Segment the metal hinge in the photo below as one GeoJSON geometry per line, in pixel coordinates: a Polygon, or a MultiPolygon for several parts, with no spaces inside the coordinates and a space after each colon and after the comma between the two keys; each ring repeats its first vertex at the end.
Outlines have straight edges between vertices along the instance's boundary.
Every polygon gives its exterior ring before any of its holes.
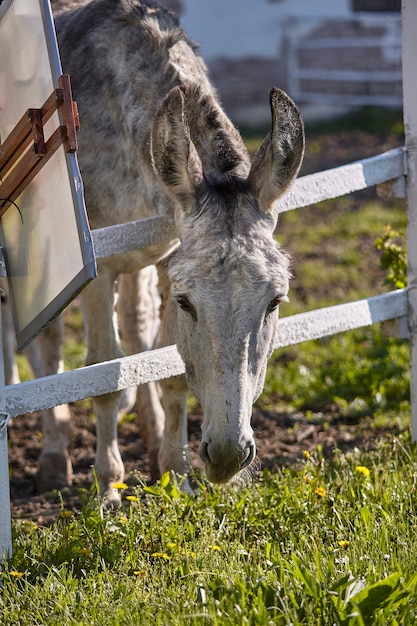
{"type": "Polygon", "coordinates": [[[4,428],[5,429],[11,418],[11,415],[8,413],[4,412],[0,412],[0,432],[2,432],[4,428]]]}

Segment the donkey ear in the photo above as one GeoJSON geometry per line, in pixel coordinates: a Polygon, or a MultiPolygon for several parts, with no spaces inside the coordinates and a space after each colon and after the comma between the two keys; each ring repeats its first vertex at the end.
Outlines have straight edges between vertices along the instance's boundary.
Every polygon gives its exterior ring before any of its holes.
{"type": "Polygon", "coordinates": [[[254,158],[248,179],[250,191],[257,197],[262,211],[269,214],[273,212],[273,204],[288,188],[297,174],[301,164],[304,152],[304,126],[299,112],[293,101],[281,90],[274,88],[270,90],[270,102],[272,117],[272,127],[271,131],[262,144],[254,158]]]}
{"type": "Polygon", "coordinates": [[[185,210],[190,210],[194,197],[196,189],[203,181],[203,171],[200,158],[191,140],[188,125],[184,112],[184,98],[180,88],[176,87],[170,91],[164,100],[154,122],[151,133],[151,158],[154,170],[159,176],[169,192],[185,210]]]}

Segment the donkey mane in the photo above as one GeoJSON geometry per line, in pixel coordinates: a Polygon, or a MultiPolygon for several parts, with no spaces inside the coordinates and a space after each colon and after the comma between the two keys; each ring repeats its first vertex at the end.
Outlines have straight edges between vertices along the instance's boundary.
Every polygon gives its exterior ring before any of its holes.
{"type": "Polygon", "coordinates": [[[232,171],[233,172],[223,172],[220,174],[212,173],[205,176],[207,187],[210,192],[215,193],[226,200],[227,205],[227,197],[234,197],[237,193],[246,194],[249,190],[247,178],[243,178],[238,174],[232,171]]]}

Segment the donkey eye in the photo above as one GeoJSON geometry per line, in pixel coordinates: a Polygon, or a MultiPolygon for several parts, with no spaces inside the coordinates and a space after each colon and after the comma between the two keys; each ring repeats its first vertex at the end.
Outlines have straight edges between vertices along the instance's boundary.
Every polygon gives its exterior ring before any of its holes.
{"type": "Polygon", "coordinates": [[[270,302],[266,310],[265,318],[266,317],[270,315],[270,314],[276,310],[281,302],[281,297],[277,296],[275,296],[270,302]]]}
{"type": "Polygon", "coordinates": [[[189,301],[185,296],[180,296],[176,298],[177,303],[180,308],[187,313],[189,313],[193,318],[194,320],[198,319],[194,308],[189,301]]]}

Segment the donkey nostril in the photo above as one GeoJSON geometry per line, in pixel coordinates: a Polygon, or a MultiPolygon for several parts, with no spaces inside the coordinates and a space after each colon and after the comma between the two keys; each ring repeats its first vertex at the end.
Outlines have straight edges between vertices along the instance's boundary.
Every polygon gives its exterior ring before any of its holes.
{"type": "Polygon", "coordinates": [[[211,465],[212,464],[208,451],[208,443],[204,441],[202,441],[199,448],[199,455],[205,464],[211,465]]]}
{"type": "Polygon", "coordinates": [[[256,448],[254,443],[249,443],[248,447],[242,448],[240,446],[231,448],[224,447],[217,445],[213,442],[202,441],[199,448],[199,455],[205,464],[212,467],[218,466],[221,467],[230,467],[235,464],[235,471],[248,467],[254,459],[256,454],[256,448]]]}
{"type": "Polygon", "coordinates": [[[251,464],[255,457],[256,453],[256,449],[255,444],[252,443],[248,446],[247,451],[247,455],[241,465],[241,469],[243,469],[251,465],[251,464]]]}

